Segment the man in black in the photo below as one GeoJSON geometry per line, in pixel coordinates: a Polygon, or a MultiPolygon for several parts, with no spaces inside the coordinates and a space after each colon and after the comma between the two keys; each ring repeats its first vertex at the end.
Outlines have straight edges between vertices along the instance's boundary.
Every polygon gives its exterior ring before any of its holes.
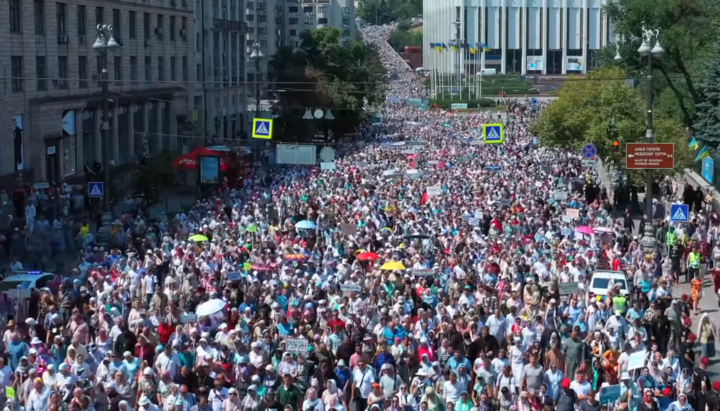
{"type": "Polygon", "coordinates": [[[579,401],[577,395],[574,390],[570,389],[570,380],[566,377],[561,383],[561,392],[557,404],[556,411],[575,411],[575,406],[579,401]]]}
{"type": "Polygon", "coordinates": [[[580,402],[580,411],[600,411],[601,405],[596,399],[597,391],[591,390],[588,395],[588,397],[580,402]]]}
{"type": "Polygon", "coordinates": [[[720,411],[720,381],[716,381],[712,383],[712,391],[706,393],[706,405],[709,411],[720,411]]]}
{"type": "Polygon", "coordinates": [[[705,410],[706,396],[711,386],[711,383],[707,374],[707,368],[709,364],[709,359],[706,357],[701,357],[699,366],[695,368],[693,374],[692,387],[694,392],[692,405],[695,410],[705,410]],[[703,385],[705,386],[705,390],[703,389],[703,385]]]}

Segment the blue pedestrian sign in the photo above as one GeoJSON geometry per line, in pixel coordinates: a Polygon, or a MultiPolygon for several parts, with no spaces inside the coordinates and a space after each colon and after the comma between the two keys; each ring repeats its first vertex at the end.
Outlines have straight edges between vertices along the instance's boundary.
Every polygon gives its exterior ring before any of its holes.
{"type": "Polygon", "coordinates": [[[689,222],[689,206],[685,204],[672,204],[671,207],[670,212],[671,222],[689,222]]]}
{"type": "Polygon", "coordinates": [[[593,144],[589,143],[590,144],[585,145],[582,150],[582,153],[585,158],[593,158],[596,156],[597,152],[595,147],[593,144]]]}
{"type": "Polygon", "coordinates": [[[102,182],[89,182],[88,185],[88,193],[89,197],[103,197],[104,195],[104,183],[102,182]]]}
{"type": "Polygon", "coordinates": [[[532,98],[531,100],[531,104],[534,105],[538,104],[537,103],[537,98],[532,98]]]}
{"type": "Polygon", "coordinates": [[[494,124],[483,124],[483,140],[485,144],[503,144],[505,136],[504,133],[504,126],[500,123],[494,124]]]}
{"type": "Polygon", "coordinates": [[[273,119],[255,118],[253,120],[253,124],[252,137],[258,139],[272,139],[273,119]]]}

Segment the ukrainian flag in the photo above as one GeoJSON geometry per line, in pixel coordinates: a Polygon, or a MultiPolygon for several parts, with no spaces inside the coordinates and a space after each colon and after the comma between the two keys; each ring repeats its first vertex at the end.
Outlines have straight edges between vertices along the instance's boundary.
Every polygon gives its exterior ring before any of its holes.
{"type": "Polygon", "coordinates": [[[695,160],[695,162],[701,161],[703,159],[710,156],[710,153],[707,147],[703,147],[701,151],[698,154],[695,160]]]}
{"type": "Polygon", "coordinates": [[[483,51],[489,51],[492,49],[486,44],[488,43],[483,43],[481,44],[483,51]]]}
{"type": "Polygon", "coordinates": [[[472,44],[470,44],[468,45],[470,54],[476,54],[479,49],[478,48],[478,44],[476,43],[472,44]]]}
{"type": "Polygon", "coordinates": [[[688,147],[694,150],[697,150],[700,146],[696,139],[697,138],[693,138],[689,144],[688,147]]]}
{"type": "Polygon", "coordinates": [[[457,43],[453,42],[451,42],[450,45],[450,47],[452,50],[457,52],[459,49],[457,43]]]}
{"type": "Polygon", "coordinates": [[[438,51],[442,54],[443,51],[446,50],[447,50],[447,45],[444,43],[440,43],[438,44],[439,46],[438,51]]]}

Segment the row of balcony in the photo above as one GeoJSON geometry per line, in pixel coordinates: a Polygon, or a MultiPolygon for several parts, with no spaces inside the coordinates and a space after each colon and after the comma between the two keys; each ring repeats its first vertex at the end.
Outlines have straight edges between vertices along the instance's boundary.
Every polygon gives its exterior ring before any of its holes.
{"type": "Polygon", "coordinates": [[[245,35],[248,31],[248,27],[247,22],[243,21],[237,21],[215,18],[217,19],[213,19],[213,29],[217,30],[226,31],[232,31],[239,32],[245,35]]]}

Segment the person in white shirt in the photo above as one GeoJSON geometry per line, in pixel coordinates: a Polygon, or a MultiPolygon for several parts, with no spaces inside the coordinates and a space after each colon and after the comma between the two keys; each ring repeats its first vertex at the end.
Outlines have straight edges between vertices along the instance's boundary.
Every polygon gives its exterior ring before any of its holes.
{"type": "Polygon", "coordinates": [[[587,398],[591,390],[591,384],[586,380],[586,376],[582,373],[578,373],[576,379],[571,383],[570,387],[577,395],[579,400],[583,400],[587,398]]]}
{"type": "Polygon", "coordinates": [[[42,378],[35,378],[33,382],[34,388],[31,392],[27,399],[25,407],[26,411],[47,411],[49,403],[49,398],[51,391],[45,387],[42,378]]]}
{"type": "Polygon", "coordinates": [[[358,367],[354,370],[352,374],[353,388],[358,388],[352,390],[352,398],[356,405],[356,410],[365,410],[367,407],[367,399],[372,391],[372,384],[376,382],[374,371],[366,365],[364,361],[362,360],[358,362],[358,367]]]}
{"type": "Polygon", "coordinates": [[[223,403],[229,396],[229,391],[227,388],[223,387],[221,382],[219,379],[214,382],[214,388],[210,390],[208,397],[208,401],[210,402],[213,411],[223,411],[223,403]]]}
{"type": "Polygon", "coordinates": [[[174,378],[177,372],[180,367],[180,360],[177,354],[172,352],[172,348],[169,344],[165,346],[159,346],[157,350],[163,350],[158,356],[155,362],[155,366],[157,373],[161,375],[165,371],[169,371],[172,379],[174,378]]]}
{"type": "Polygon", "coordinates": [[[461,391],[457,379],[457,375],[451,371],[450,374],[450,380],[444,383],[442,393],[442,397],[445,403],[451,402],[455,405],[460,398],[461,391]]]}

